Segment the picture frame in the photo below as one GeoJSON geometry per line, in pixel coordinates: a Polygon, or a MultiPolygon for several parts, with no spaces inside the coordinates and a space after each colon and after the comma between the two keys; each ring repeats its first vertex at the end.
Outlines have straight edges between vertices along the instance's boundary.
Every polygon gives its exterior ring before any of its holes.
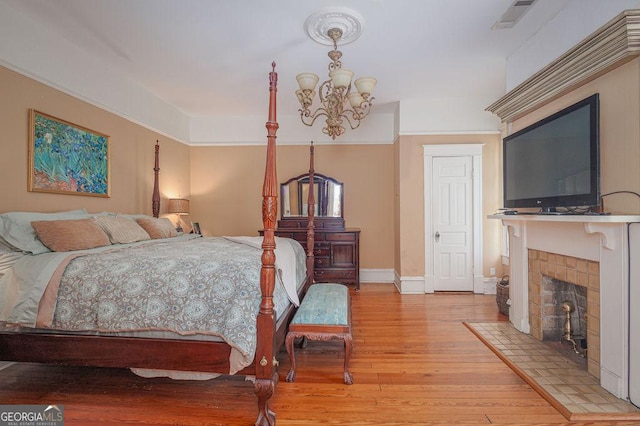
{"type": "Polygon", "coordinates": [[[110,155],[109,136],[32,109],[29,109],[28,184],[28,191],[100,197],[110,197],[110,155]]]}
{"type": "Polygon", "coordinates": [[[195,234],[201,235],[201,230],[199,222],[191,222],[192,228],[192,232],[195,234]]]}

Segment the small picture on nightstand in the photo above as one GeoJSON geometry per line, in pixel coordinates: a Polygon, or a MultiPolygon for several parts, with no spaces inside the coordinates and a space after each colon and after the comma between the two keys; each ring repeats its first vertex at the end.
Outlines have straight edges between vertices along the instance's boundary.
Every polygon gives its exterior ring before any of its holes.
{"type": "Polygon", "coordinates": [[[198,222],[191,222],[192,228],[192,233],[201,235],[201,231],[200,226],[198,222]]]}

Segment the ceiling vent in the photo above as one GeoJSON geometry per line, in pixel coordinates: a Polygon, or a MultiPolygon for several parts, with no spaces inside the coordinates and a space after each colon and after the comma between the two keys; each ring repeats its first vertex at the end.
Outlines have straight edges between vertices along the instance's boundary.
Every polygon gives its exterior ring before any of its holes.
{"type": "Polygon", "coordinates": [[[492,26],[491,30],[508,29],[513,27],[532,6],[537,0],[516,0],[506,11],[496,23],[492,26]]]}

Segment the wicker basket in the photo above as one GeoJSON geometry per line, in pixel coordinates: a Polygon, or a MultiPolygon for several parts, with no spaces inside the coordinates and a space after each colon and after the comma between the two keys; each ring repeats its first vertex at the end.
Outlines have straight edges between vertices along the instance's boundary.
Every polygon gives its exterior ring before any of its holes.
{"type": "Polygon", "coordinates": [[[509,307],[508,303],[509,295],[509,276],[504,276],[496,285],[496,300],[499,312],[509,317],[509,307]]]}

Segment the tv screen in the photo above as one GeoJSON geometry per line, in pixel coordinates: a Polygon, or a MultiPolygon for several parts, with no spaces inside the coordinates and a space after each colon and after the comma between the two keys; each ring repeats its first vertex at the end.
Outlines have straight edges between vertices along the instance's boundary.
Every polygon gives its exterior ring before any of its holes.
{"type": "Polygon", "coordinates": [[[600,191],[599,184],[599,94],[595,94],[503,139],[504,208],[527,208],[540,207],[542,212],[568,211],[579,212],[578,207],[593,207],[599,204],[600,191]],[[556,210],[559,206],[564,209],[556,210]]]}

